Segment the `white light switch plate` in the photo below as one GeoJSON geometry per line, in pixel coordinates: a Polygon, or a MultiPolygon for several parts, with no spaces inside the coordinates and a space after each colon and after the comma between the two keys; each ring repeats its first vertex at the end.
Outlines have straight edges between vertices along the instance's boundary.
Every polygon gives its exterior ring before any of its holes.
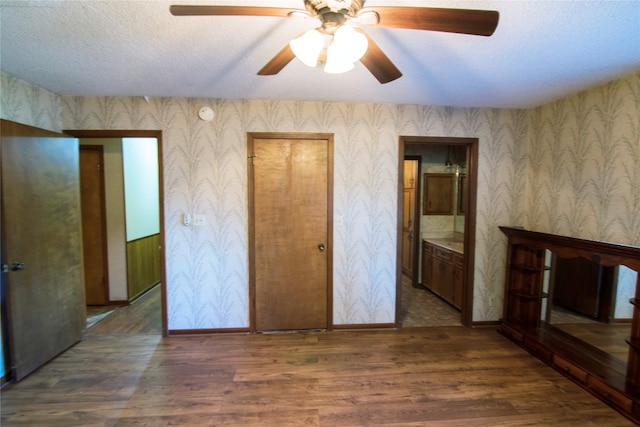
{"type": "Polygon", "coordinates": [[[206,223],[206,219],[205,215],[201,214],[195,214],[197,215],[193,215],[193,222],[194,226],[204,226],[206,223]]]}

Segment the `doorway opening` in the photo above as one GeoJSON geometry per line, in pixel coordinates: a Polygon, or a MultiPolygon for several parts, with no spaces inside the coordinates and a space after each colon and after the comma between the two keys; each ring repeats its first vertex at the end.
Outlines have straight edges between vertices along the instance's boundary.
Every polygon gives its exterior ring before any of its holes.
{"type": "MultiPolygon", "coordinates": [[[[105,333],[109,330],[120,333],[132,332],[157,333],[166,336],[167,332],[163,221],[162,174],[162,131],[101,131],[65,130],[66,133],[79,139],[81,150],[102,152],[102,163],[91,168],[97,168],[103,180],[103,196],[94,202],[102,204],[94,209],[102,212],[101,226],[98,221],[88,234],[90,240],[102,233],[102,265],[99,257],[85,258],[85,263],[96,264],[89,271],[99,272],[91,278],[99,283],[92,285],[105,296],[102,302],[94,297],[86,300],[87,308],[87,323],[90,333],[105,333]],[[137,320],[140,331],[131,329],[126,320],[127,313],[137,313],[144,304],[144,317],[137,320]]],[[[85,201],[83,198],[83,229],[90,227],[85,222],[85,201]]]]}
{"type": "Polygon", "coordinates": [[[461,324],[468,327],[472,326],[473,296],[473,282],[478,144],[478,138],[434,137],[413,137],[401,136],[399,143],[398,240],[397,263],[396,326],[435,326],[461,324]]]}

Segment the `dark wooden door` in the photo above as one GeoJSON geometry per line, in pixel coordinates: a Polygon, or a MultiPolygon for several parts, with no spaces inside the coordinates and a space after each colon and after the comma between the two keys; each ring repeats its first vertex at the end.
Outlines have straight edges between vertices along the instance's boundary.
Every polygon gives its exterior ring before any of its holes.
{"type": "Polygon", "coordinates": [[[108,301],[108,295],[106,233],[106,223],[104,201],[104,188],[103,147],[97,145],[85,146],[80,146],[80,173],[83,247],[85,297],[86,305],[105,305],[108,301]]]}
{"type": "Polygon", "coordinates": [[[419,221],[416,216],[417,212],[417,204],[416,202],[418,194],[417,190],[418,186],[417,177],[419,176],[420,160],[409,157],[405,157],[404,164],[403,204],[402,241],[402,269],[403,273],[411,277],[413,282],[417,282],[417,278],[414,272],[418,257],[420,234],[417,228],[419,221]]]}
{"type": "Polygon", "coordinates": [[[249,137],[250,166],[252,229],[251,255],[255,329],[260,331],[327,328],[329,324],[329,309],[331,240],[328,221],[330,209],[329,185],[330,175],[330,140],[326,135],[321,137],[276,135],[253,135],[249,137]]]}
{"type": "Polygon", "coordinates": [[[81,240],[79,177],[79,146],[75,138],[15,123],[1,120],[2,212],[2,262],[10,269],[4,276],[7,293],[7,303],[12,375],[14,380],[19,380],[80,340],[86,325],[84,299],[81,240]],[[11,270],[15,262],[16,271],[11,270]]]}

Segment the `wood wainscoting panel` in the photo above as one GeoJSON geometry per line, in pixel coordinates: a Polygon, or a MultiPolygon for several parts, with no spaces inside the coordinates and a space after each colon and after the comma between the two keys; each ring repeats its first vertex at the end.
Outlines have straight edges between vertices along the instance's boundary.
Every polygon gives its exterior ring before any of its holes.
{"type": "Polygon", "coordinates": [[[127,263],[127,280],[128,298],[130,302],[141,295],[155,285],[160,282],[161,278],[160,253],[160,238],[159,233],[149,236],[131,241],[126,243],[127,263]]]}

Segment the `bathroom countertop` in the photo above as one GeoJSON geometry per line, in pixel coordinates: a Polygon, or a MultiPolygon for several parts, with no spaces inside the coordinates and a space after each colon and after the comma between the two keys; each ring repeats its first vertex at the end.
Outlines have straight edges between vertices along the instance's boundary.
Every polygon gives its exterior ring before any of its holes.
{"type": "Polygon", "coordinates": [[[439,236],[423,236],[423,240],[446,249],[460,253],[464,253],[464,243],[463,239],[458,236],[450,235],[445,235],[439,236]]]}

